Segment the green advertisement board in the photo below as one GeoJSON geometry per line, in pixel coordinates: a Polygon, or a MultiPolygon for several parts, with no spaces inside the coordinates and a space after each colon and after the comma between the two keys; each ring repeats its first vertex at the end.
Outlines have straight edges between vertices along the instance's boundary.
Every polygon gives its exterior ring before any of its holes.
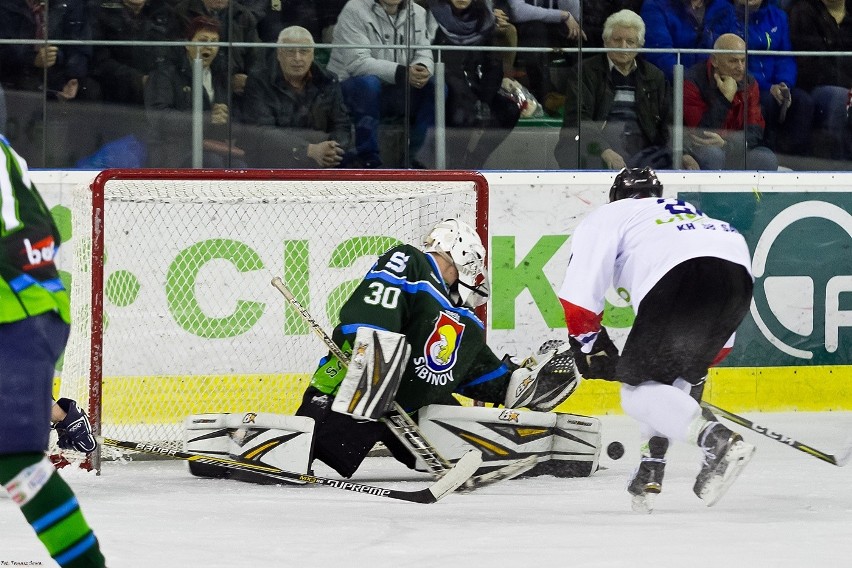
{"type": "Polygon", "coordinates": [[[848,365],[852,359],[852,213],[852,193],[846,192],[681,192],[678,197],[695,205],[710,216],[727,220],[743,233],[751,249],[756,280],[751,311],[739,330],[735,349],[725,362],[726,366],[759,367],[809,365],[848,365]]]}

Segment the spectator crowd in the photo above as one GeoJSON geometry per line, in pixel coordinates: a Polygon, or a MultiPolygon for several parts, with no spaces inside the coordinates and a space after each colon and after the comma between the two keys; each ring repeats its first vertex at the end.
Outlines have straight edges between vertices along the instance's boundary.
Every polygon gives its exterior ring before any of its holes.
{"type": "Polygon", "coordinates": [[[813,157],[852,162],[852,127],[848,108],[852,86],[852,54],[832,57],[784,54],[788,52],[852,52],[852,0],[2,0],[0,8],[0,108],[0,130],[34,167],[184,167],[192,165],[193,101],[203,104],[203,164],[207,167],[379,168],[384,167],[436,168],[432,151],[437,97],[445,99],[446,168],[483,168],[520,123],[562,123],[553,157],[562,168],[682,167],[688,169],[777,169],[780,164],[804,169],[813,157]],[[683,142],[673,145],[673,92],[683,92],[683,142]],[[439,92],[434,71],[439,60],[444,65],[444,93],[439,92]],[[201,86],[193,78],[200,60],[201,86]],[[277,42],[277,48],[251,46],[277,42]],[[518,48],[550,48],[536,52],[518,48]]]}

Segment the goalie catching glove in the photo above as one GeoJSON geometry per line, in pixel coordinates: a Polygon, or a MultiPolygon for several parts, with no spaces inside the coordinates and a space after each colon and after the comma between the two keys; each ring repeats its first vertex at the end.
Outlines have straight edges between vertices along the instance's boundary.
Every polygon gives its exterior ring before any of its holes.
{"type": "Polygon", "coordinates": [[[606,329],[602,327],[593,344],[590,352],[583,352],[583,345],[577,340],[572,337],[569,340],[577,369],[584,379],[590,379],[615,380],[615,372],[619,357],[619,351],[609,337],[606,329]]]}
{"type": "Polygon", "coordinates": [[[512,374],[507,390],[504,404],[508,408],[526,407],[538,411],[550,411],[569,397],[577,387],[578,381],[571,352],[562,341],[548,341],[540,348],[539,353],[530,356],[512,374]]]}
{"type": "Polygon", "coordinates": [[[90,423],[85,413],[81,410],[76,401],[66,398],[59,398],[56,403],[66,414],[65,418],[53,424],[52,426],[58,433],[58,446],[62,449],[79,451],[87,454],[93,452],[97,446],[90,423]]]}

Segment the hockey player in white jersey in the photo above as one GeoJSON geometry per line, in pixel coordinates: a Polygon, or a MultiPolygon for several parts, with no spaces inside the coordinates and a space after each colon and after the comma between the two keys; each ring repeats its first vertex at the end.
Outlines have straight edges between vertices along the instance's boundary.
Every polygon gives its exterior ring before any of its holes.
{"type": "Polygon", "coordinates": [[[733,335],[749,308],[753,285],[749,250],[743,237],[729,223],[709,217],[689,203],[672,198],[662,198],[662,186],[652,169],[624,169],[615,177],[607,203],[587,216],[572,235],[572,252],[560,294],[577,367],[584,378],[620,381],[622,410],[639,422],[643,440],[641,461],[628,486],[635,510],[649,512],[662,486],[666,452],[670,440],[696,444],[704,451],[703,463],[693,491],[710,506],[718,501],[753,455],[754,447],[699,407],[700,394],[690,396],[691,389],[700,392],[709,367],[722,359],[733,345],[733,335]],[[601,324],[605,294],[610,286],[632,303],[637,316],[620,355],[601,324]]]}

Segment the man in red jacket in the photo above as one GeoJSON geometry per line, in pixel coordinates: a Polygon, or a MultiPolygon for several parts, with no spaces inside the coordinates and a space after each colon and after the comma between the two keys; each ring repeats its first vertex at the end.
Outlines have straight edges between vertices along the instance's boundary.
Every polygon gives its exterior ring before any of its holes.
{"type": "Polygon", "coordinates": [[[745,43],[738,35],[728,33],[719,37],[714,44],[714,50],[742,51],[742,53],[714,53],[707,62],[697,63],[686,72],[684,84],[684,122],[686,127],[693,129],[689,134],[685,145],[703,170],[742,169],[773,171],[778,169],[777,156],[768,148],[763,146],[764,120],[761,114],[759,88],[754,78],[746,74],[745,43]]]}

